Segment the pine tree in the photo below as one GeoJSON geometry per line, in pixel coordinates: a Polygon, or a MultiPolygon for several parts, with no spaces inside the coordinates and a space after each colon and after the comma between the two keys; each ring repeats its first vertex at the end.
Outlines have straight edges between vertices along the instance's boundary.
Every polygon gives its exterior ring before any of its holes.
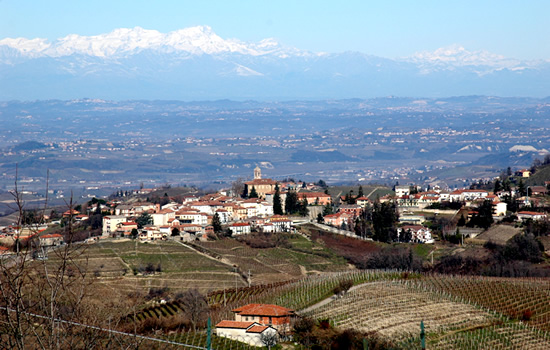
{"type": "Polygon", "coordinates": [[[213,217],[212,221],[212,225],[215,233],[218,233],[222,232],[222,227],[220,218],[218,213],[216,212],[213,217]]]}
{"type": "Polygon", "coordinates": [[[250,192],[249,197],[250,198],[258,198],[258,195],[254,186],[253,186],[250,192]]]}
{"type": "Polygon", "coordinates": [[[322,214],[320,213],[318,213],[317,218],[317,223],[321,223],[320,224],[324,223],[324,219],[322,214]]]}
{"type": "Polygon", "coordinates": [[[299,215],[304,217],[308,215],[309,211],[308,208],[308,204],[307,199],[303,198],[299,203],[299,207],[298,209],[299,215]]]}
{"type": "Polygon", "coordinates": [[[279,184],[276,184],[275,189],[275,193],[273,199],[273,211],[275,215],[282,215],[283,213],[282,204],[280,194],[279,184]]]}
{"type": "Polygon", "coordinates": [[[520,178],[518,186],[518,190],[520,195],[523,196],[525,192],[525,183],[524,185],[523,180],[524,179],[520,178]]]}
{"type": "Polygon", "coordinates": [[[501,191],[502,190],[502,186],[501,181],[497,178],[494,183],[494,187],[493,192],[496,193],[501,191]]]}
{"type": "Polygon", "coordinates": [[[363,191],[362,185],[360,185],[358,190],[358,194],[357,198],[363,197],[364,194],[363,191]]]}
{"type": "Polygon", "coordinates": [[[325,216],[333,213],[332,204],[330,203],[328,203],[324,206],[323,211],[323,216],[325,216]]]}
{"type": "Polygon", "coordinates": [[[457,226],[465,226],[466,222],[466,220],[463,214],[462,214],[460,218],[457,223],[457,226]]]}
{"type": "Polygon", "coordinates": [[[296,192],[292,190],[289,190],[286,197],[285,202],[285,208],[286,214],[294,214],[298,212],[299,208],[298,198],[296,192]]]}

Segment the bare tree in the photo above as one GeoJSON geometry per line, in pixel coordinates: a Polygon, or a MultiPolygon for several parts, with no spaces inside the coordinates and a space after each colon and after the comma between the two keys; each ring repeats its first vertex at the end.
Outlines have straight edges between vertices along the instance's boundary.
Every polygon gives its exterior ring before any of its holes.
{"type": "Polygon", "coordinates": [[[245,187],[244,180],[244,179],[240,177],[233,181],[232,184],[232,191],[234,196],[241,196],[244,192],[245,187]]]}
{"type": "Polygon", "coordinates": [[[279,339],[278,333],[276,332],[269,332],[269,329],[260,334],[260,339],[263,345],[268,347],[269,350],[278,343],[279,339]]]}
{"type": "Polygon", "coordinates": [[[195,332],[197,325],[205,321],[207,317],[208,313],[208,306],[206,298],[195,288],[186,291],[177,295],[176,298],[182,307],[184,314],[188,317],[195,332]]]}
{"type": "MultiPolygon", "coordinates": [[[[89,285],[95,280],[87,274],[87,261],[82,246],[72,245],[74,232],[72,218],[68,220],[64,230],[65,244],[58,247],[44,247],[39,237],[39,229],[48,206],[47,195],[39,220],[31,224],[23,225],[24,203],[22,195],[23,191],[17,185],[18,172],[16,167],[16,180],[12,193],[16,209],[19,215],[13,240],[13,253],[0,258],[0,321],[2,325],[0,348],[20,349],[33,348],[53,349],[62,348],[97,347],[99,339],[105,337],[96,329],[82,326],[91,325],[100,326],[104,316],[98,308],[85,302],[92,290],[89,285]],[[41,261],[33,260],[33,253],[40,252],[41,261]]],[[[69,211],[73,209],[72,197],[67,204],[69,211]]]]}

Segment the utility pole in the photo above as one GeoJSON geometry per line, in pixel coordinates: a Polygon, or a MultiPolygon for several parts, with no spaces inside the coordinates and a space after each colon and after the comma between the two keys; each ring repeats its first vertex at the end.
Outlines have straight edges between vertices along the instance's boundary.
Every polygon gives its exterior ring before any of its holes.
{"type": "Polygon", "coordinates": [[[421,327],[421,331],[420,335],[421,339],[421,349],[424,350],[426,349],[425,337],[425,333],[424,324],[422,320],[420,326],[421,327]]]}

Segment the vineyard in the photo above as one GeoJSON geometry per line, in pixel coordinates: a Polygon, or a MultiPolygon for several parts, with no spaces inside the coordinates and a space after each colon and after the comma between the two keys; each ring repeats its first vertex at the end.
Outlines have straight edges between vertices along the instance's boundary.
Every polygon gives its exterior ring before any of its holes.
{"type": "MultiPolygon", "coordinates": [[[[276,285],[268,285],[255,288],[245,289],[237,291],[238,297],[233,298],[231,302],[227,302],[216,317],[216,319],[232,319],[233,317],[231,310],[240,306],[250,303],[264,303],[280,305],[295,310],[301,310],[313,305],[332,296],[334,288],[342,282],[351,280],[356,285],[372,281],[396,279],[401,277],[401,273],[396,271],[386,271],[363,270],[359,271],[354,271],[325,274],[318,276],[309,276],[293,282],[276,285]]],[[[216,295],[219,300],[223,291],[219,291],[211,295],[216,295]]]]}
{"type": "Polygon", "coordinates": [[[517,279],[474,277],[458,277],[439,275],[433,275],[417,281],[415,286],[420,289],[446,293],[482,307],[496,311],[513,319],[522,320],[529,324],[542,330],[550,331],[550,281],[539,279],[517,279]]]}
{"type": "MultiPolygon", "coordinates": [[[[111,301],[130,308],[128,295],[138,292],[144,295],[154,288],[167,288],[171,294],[191,288],[198,288],[207,298],[214,324],[223,319],[233,319],[232,309],[251,303],[270,303],[296,310],[300,314],[319,320],[328,319],[333,325],[342,329],[351,328],[380,335],[398,341],[403,348],[417,348],[421,320],[426,326],[428,349],[550,349],[550,279],[520,279],[417,274],[398,271],[366,270],[350,270],[345,262],[320,246],[301,237],[293,237],[286,248],[252,248],[241,242],[230,240],[196,243],[201,254],[176,242],[159,242],[155,244],[139,244],[129,241],[117,241],[101,242],[87,248],[81,256],[82,266],[88,269],[98,295],[112,295],[111,301]],[[341,297],[334,296],[334,289],[344,281],[353,281],[354,288],[341,297]],[[146,264],[161,265],[161,271],[148,275],[135,270],[146,264]],[[251,286],[246,282],[250,275],[251,286]]],[[[142,305],[134,316],[140,322],[152,318],[168,318],[185,313],[180,304],[175,301],[162,304],[142,305]]],[[[168,337],[175,342],[203,346],[205,334],[176,331],[168,337]]],[[[247,348],[242,343],[219,339],[219,349],[247,348]]],[[[45,263],[53,264],[57,259],[53,256],[45,263]]]]}
{"type": "Polygon", "coordinates": [[[483,278],[431,275],[413,279],[382,280],[362,284],[344,296],[303,314],[316,319],[329,319],[336,327],[357,329],[368,332],[375,332],[392,339],[398,339],[405,342],[418,336],[420,321],[425,323],[429,348],[442,349],[550,349],[550,335],[548,331],[548,311],[550,302],[548,281],[531,279],[520,280],[499,278],[483,278]]]}
{"type": "Polygon", "coordinates": [[[270,248],[262,249],[252,248],[241,242],[230,239],[196,243],[202,248],[210,252],[212,256],[222,257],[238,266],[243,273],[251,276],[252,284],[266,284],[298,279],[309,273],[332,272],[344,271],[349,269],[345,260],[326,249],[310,242],[297,234],[288,238],[289,248],[270,248]]]}
{"type": "Polygon", "coordinates": [[[440,333],[463,328],[472,328],[496,322],[499,318],[475,307],[451,301],[439,294],[416,291],[400,281],[381,281],[366,284],[350,292],[345,296],[335,300],[313,311],[308,315],[316,319],[330,319],[337,327],[359,329],[366,332],[374,331],[393,339],[405,338],[418,333],[420,322],[424,321],[428,333],[440,333]]]}

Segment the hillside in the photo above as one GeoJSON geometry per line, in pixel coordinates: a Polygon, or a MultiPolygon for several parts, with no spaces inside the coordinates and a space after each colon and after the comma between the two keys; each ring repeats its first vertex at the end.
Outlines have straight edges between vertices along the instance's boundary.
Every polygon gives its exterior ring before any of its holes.
{"type": "Polygon", "coordinates": [[[550,164],[542,166],[536,168],[536,172],[529,177],[525,182],[525,184],[529,186],[538,185],[540,186],[545,184],[545,182],[550,181],[550,164]]]}

